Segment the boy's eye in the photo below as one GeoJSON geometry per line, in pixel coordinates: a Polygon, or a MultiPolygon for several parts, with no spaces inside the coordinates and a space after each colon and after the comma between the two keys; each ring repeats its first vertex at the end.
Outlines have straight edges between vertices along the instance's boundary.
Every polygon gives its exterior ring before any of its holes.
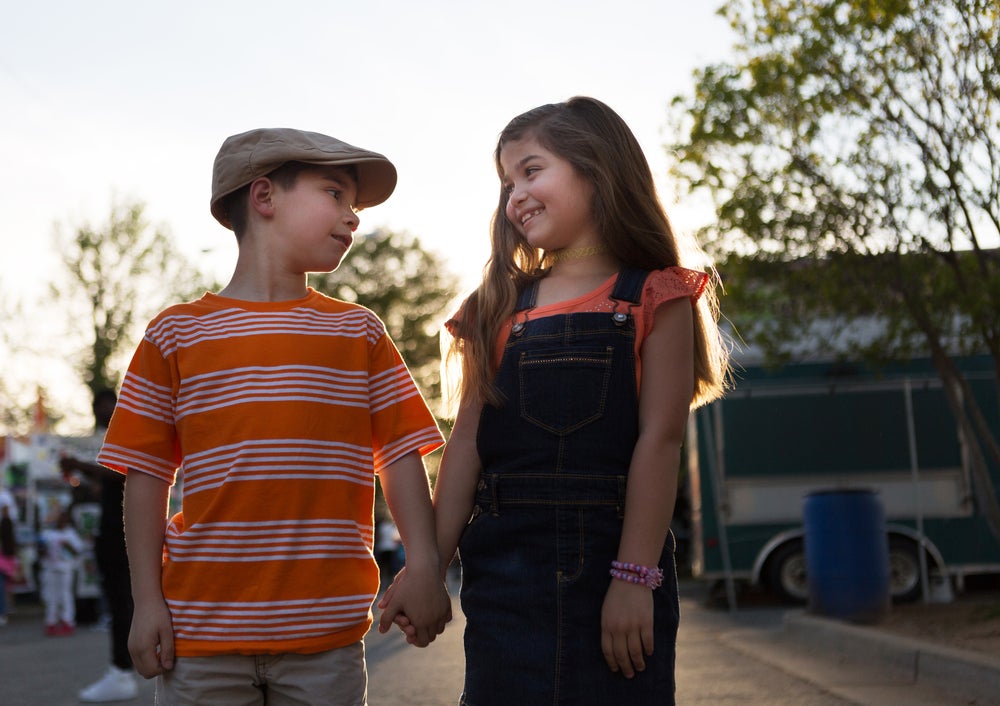
{"type": "MultiPolygon", "coordinates": [[[[343,191],[336,189],[327,189],[327,191],[336,201],[341,201],[343,196],[343,191]]],[[[353,204],[349,204],[349,207],[353,213],[357,214],[360,209],[353,204]]]]}

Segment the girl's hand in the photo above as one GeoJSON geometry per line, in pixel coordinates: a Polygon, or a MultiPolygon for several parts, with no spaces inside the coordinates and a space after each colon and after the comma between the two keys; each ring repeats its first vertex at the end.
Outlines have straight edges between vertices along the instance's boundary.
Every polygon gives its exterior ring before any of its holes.
{"type": "Polygon", "coordinates": [[[653,603],[652,592],[647,586],[612,579],[603,604],[601,624],[602,628],[601,641],[603,654],[610,669],[614,672],[621,671],[626,678],[631,678],[645,669],[645,657],[653,654],[653,603]]]}

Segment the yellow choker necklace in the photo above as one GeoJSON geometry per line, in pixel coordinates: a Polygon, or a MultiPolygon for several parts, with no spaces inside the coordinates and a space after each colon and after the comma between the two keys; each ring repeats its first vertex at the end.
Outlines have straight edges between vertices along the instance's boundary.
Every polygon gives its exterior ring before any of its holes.
{"type": "Polygon", "coordinates": [[[553,263],[561,261],[583,258],[605,253],[609,250],[605,244],[587,247],[562,249],[547,253],[553,263]]]}

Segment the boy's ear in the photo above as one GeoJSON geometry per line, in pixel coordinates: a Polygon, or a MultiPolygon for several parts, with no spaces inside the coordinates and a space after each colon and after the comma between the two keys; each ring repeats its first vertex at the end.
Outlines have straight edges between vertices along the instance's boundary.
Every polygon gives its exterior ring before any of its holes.
{"type": "Polygon", "coordinates": [[[249,205],[256,212],[265,217],[271,217],[274,213],[274,208],[272,200],[275,192],[275,185],[268,177],[260,177],[251,183],[249,189],[249,205]]]}

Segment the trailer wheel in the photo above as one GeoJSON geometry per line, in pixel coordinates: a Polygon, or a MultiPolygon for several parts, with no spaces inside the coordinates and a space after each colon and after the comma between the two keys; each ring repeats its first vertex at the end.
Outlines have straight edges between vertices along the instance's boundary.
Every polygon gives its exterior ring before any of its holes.
{"type": "Polygon", "coordinates": [[[889,548],[890,591],[893,602],[900,603],[913,602],[922,595],[919,559],[917,545],[912,541],[896,537],[889,537],[889,548]]]}
{"type": "Polygon", "coordinates": [[[792,541],[781,546],[774,551],[768,561],[766,575],[768,586],[782,602],[793,604],[805,604],[808,599],[808,585],[806,573],[806,563],[803,543],[799,541],[792,541]]]}

